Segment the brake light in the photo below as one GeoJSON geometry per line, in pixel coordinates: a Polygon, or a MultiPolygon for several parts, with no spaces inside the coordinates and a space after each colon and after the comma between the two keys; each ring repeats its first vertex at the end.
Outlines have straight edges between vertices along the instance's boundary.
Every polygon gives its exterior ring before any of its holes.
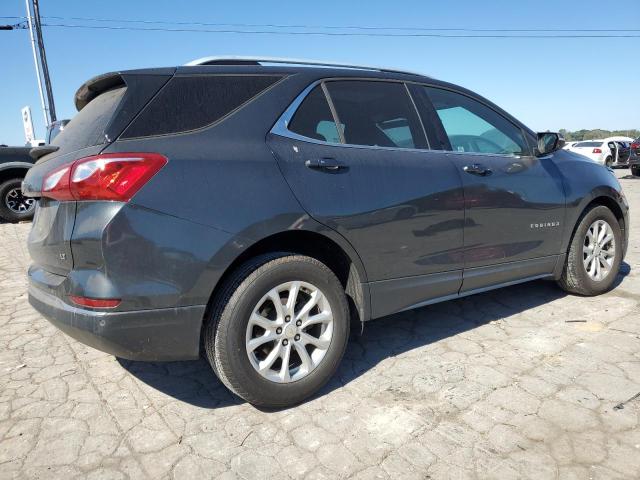
{"type": "Polygon", "coordinates": [[[599,148],[594,148],[593,151],[594,154],[601,154],[602,152],[603,151],[599,148]]]}
{"type": "Polygon", "coordinates": [[[140,189],[151,178],[167,163],[166,157],[156,153],[109,153],[84,158],[62,166],[48,174],[43,180],[42,191],[42,196],[60,200],[108,200],[128,202],[140,189]]]}
{"type": "Polygon", "coordinates": [[[98,299],[86,297],[74,296],[70,296],[71,301],[76,304],[82,306],[94,308],[115,308],[121,303],[121,299],[98,299]]]}
{"type": "Polygon", "coordinates": [[[632,149],[640,149],[640,143],[632,143],[631,146],[632,149]]]}

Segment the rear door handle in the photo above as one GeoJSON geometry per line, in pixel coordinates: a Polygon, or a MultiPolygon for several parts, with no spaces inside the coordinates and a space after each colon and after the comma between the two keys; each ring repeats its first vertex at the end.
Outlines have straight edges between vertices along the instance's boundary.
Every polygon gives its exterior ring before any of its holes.
{"type": "Polygon", "coordinates": [[[321,158],[319,159],[307,160],[304,165],[311,169],[324,170],[330,172],[334,172],[338,171],[342,169],[346,169],[346,165],[342,162],[334,158],[321,158]]]}
{"type": "Polygon", "coordinates": [[[492,174],[492,170],[480,164],[472,164],[464,167],[463,170],[467,173],[480,176],[487,176],[492,174]]]}

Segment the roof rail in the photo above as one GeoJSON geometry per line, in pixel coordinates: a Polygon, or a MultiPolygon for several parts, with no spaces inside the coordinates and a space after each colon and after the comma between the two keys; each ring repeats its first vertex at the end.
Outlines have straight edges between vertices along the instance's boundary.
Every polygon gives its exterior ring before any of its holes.
{"type": "Polygon", "coordinates": [[[229,56],[211,56],[200,58],[189,62],[184,66],[215,65],[254,65],[269,64],[292,65],[330,67],[334,67],[385,72],[406,74],[422,76],[427,76],[421,73],[398,69],[384,67],[328,62],[312,60],[276,57],[229,56]]]}

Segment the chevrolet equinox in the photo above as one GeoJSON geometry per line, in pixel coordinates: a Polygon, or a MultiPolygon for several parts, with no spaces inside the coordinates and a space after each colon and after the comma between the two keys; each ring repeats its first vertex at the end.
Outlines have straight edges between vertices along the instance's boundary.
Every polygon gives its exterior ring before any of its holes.
{"type": "Polygon", "coordinates": [[[123,358],[148,361],[197,359],[202,351],[220,380],[237,395],[256,405],[278,407],[299,403],[319,389],[334,374],[345,350],[351,325],[394,313],[534,279],[553,279],[570,294],[597,295],[612,288],[628,243],[628,204],[617,180],[608,168],[563,149],[564,140],[556,133],[535,133],[492,102],[466,89],[422,75],[388,69],[285,60],[210,57],[180,67],[112,72],[89,80],[75,93],[76,116],[50,145],[31,149],[37,161],[24,180],[23,193],[39,199],[27,245],[33,262],[28,274],[30,303],[62,331],[88,345],[123,358]]]}

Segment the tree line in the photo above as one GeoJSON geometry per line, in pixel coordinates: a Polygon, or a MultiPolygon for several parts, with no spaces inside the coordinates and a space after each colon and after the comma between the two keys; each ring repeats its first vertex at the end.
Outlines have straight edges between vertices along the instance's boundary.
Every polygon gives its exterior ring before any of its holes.
{"type": "Polygon", "coordinates": [[[612,131],[600,129],[584,129],[572,132],[568,131],[565,129],[560,129],[559,133],[563,135],[566,141],[579,141],[597,139],[602,139],[614,136],[624,136],[636,139],[640,137],[640,130],[636,129],[624,130],[616,130],[612,131]]]}

